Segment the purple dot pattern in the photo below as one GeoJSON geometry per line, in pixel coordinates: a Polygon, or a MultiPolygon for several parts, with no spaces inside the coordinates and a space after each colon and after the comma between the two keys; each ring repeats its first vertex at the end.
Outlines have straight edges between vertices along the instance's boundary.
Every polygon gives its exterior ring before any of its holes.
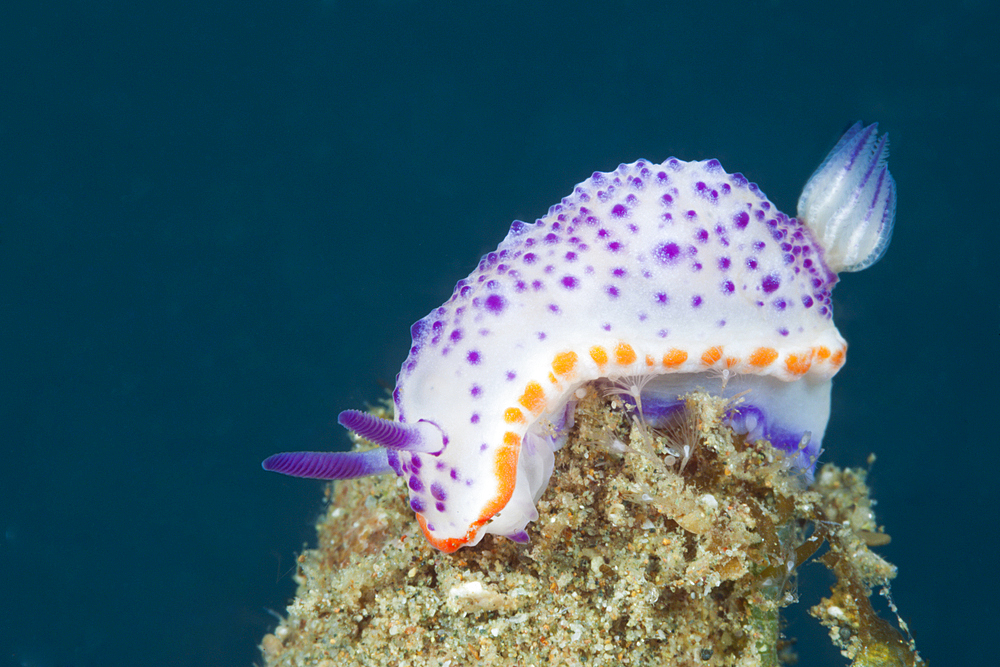
{"type": "MultiPolygon", "coordinates": [[[[639,349],[694,348],[700,345],[803,347],[833,327],[830,292],[837,277],[826,268],[822,251],[807,226],[777,210],[757,187],[739,174],[727,174],[717,161],[689,162],[672,159],[658,165],[641,160],[606,173],[595,173],[534,223],[515,221],[497,249],[484,256],[470,275],[458,281],[449,300],[411,327],[412,345],[399,373],[394,399],[398,422],[428,420],[449,438],[442,453],[392,456],[389,463],[406,481],[412,506],[441,537],[463,536],[496,493],[495,452],[508,430],[552,444],[553,432],[532,415],[522,427],[504,421],[504,410],[516,405],[528,381],[537,381],[554,393],[547,379],[551,369],[537,360],[551,360],[571,339],[609,346],[622,339],[639,349]]],[[[516,525],[503,525],[504,515],[532,515],[534,502],[518,497],[515,489],[514,509],[505,508],[484,530],[522,539],[527,518],[516,525]]],[[[406,428],[385,437],[406,440],[406,428]]],[[[531,461],[529,449],[522,445],[521,460],[531,461]]],[[[552,393],[549,406],[566,398],[552,393]]]]}

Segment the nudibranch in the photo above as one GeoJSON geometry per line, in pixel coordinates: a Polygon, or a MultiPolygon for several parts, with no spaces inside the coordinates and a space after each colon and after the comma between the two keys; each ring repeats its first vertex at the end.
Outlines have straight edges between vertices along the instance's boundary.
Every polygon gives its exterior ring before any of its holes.
{"type": "Polygon", "coordinates": [[[744,402],[730,414],[731,426],[752,441],[764,438],[786,453],[792,465],[811,475],[829,418],[831,379],[845,362],[846,344],[832,321],[831,292],[840,271],[858,271],[875,263],[888,247],[895,214],[896,187],[887,167],[888,138],[858,123],[851,127],[808,181],[798,202],[798,217],[785,216],[743,174],[727,174],[717,160],[687,162],[671,158],[659,165],[642,160],[588,178],[532,225],[516,220],[496,250],[484,256],[470,276],[458,282],[450,299],[411,327],[412,345],[393,390],[394,422],[351,409],[340,414],[339,423],[381,447],[364,452],[298,452],[277,454],[264,461],[263,468],[301,477],[343,479],[393,471],[407,481],[411,508],[431,545],[446,552],[477,544],[487,532],[526,542],[527,524],[538,517],[535,504],[548,484],[556,451],[563,442],[578,390],[594,380],[644,376],[643,409],[663,415],[685,393],[700,387],[718,394],[718,373],[731,377],[730,390],[744,393],[744,402]]]}

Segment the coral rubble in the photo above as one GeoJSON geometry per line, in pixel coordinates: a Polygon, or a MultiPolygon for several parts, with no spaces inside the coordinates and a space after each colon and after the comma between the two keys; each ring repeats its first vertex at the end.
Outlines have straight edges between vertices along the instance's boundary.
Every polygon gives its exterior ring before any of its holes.
{"type": "Polygon", "coordinates": [[[538,507],[540,518],[528,527],[532,542],[524,546],[489,534],[478,546],[447,555],[434,550],[423,538],[407,504],[402,481],[389,475],[338,482],[330,487],[329,509],[318,525],[318,547],[299,556],[297,596],[278,628],[261,642],[267,666],[321,666],[380,665],[452,667],[482,661],[500,665],[779,665],[792,654],[781,633],[780,609],[794,601],[795,570],[827,543],[827,551],[819,558],[838,578],[831,595],[810,611],[830,629],[832,639],[857,666],[923,665],[911,642],[874,613],[868,598],[873,587],[885,590],[896,569],[868,549],[889,540],[875,525],[863,472],[823,466],[812,485],[766,442],[749,443],[722,424],[722,414],[738,403],[700,393],[688,397],[686,410],[666,429],[651,429],[628,402],[591,386],[578,407],[567,444],[556,454],[556,469],[538,507]]]}

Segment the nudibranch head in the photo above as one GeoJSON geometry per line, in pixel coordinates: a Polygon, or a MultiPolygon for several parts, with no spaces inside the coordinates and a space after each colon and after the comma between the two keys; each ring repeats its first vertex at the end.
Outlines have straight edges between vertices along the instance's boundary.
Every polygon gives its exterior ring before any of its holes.
{"type": "Polygon", "coordinates": [[[672,158],[658,165],[641,160],[607,173],[595,173],[533,224],[516,221],[499,247],[484,257],[470,276],[458,282],[450,299],[411,327],[413,343],[394,390],[395,423],[350,410],[340,415],[342,424],[383,447],[372,452],[279,454],[265,462],[265,468],[302,476],[341,478],[392,470],[406,479],[412,507],[429,542],[445,552],[476,544],[487,532],[527,541],[526,525],[538,517],[535,504],[548,483],[580,386],[603,378],[656,375],[642,390],[643,410],[651,420],[671,413],[687,391],[720,385],[708,376],[724,374],[731,392],[746,392],[745,403],[729,417],[732,427],[752,439],[765,438],[787,453],[792,464],[810,475],[819,454],[829,413],[831,378],[845,362],[846,344],[833,324],[830,294],[840,270],[858,270],[876,261],[888,243],[895,208],[895,186],[885,165],[886,141],[859,124],[852,127],[807,184],[799,204],[800,219],[784,215],[743,175],[725,173],[718,161],[686,162],[672,158]]]}

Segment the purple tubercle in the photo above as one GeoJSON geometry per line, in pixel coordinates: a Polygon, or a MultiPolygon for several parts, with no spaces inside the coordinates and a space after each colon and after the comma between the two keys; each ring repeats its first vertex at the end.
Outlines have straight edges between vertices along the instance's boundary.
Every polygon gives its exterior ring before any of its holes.
{"type": "MultiPolygon", "coordinates": [[[[372,442],[393,449],[404,449],[410,451],[437,453],[442,449],[440,438],[427,438],[421,433],[423,427],[413,424],[406,424],[378,418],[370,414],[356,410],[347,410],[340,413],[337,421],[343,426],[372,442]]],[[[429,422],[422,421],[417,423],[432,426],[429,422]]]]}
{"type": "Polygon", "coordinates": [[[363,452],[289,452],[276,454],[269,457],[262,463],[263,469],[296,477],[330,480],[348,479],[392,472],[387,456],[387,449],[377,448],[363,452]]]}

